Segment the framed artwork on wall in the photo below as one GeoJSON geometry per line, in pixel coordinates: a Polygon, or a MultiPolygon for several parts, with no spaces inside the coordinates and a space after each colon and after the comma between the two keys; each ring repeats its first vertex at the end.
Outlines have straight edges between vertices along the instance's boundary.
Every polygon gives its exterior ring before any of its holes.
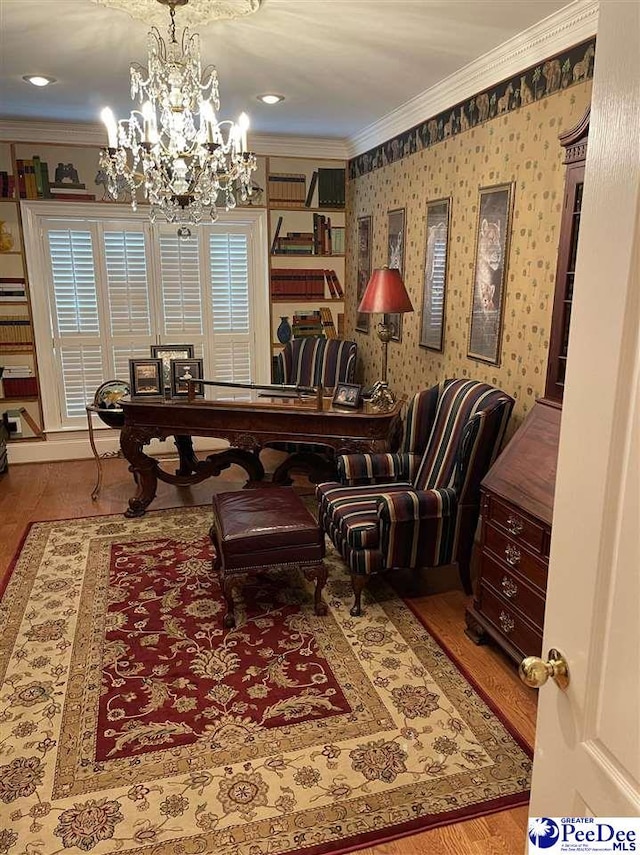
{"type": "Polygon", "coordinates": [[[478,214],[468,353],[468,357],[497,365],[500,361],[500,345],[507,264],[513,200],[513,184],[504,184],[480,189],[479,194],[478,214]]]}
{"type": "Polygon", "coordinates": [[[171,359],[185,359],[194,357],[194,346],[190,344],[162,344],[160,345],[151,345],[151,356],[162,360],[163,364],[164,386],[167,391],[171,389],[171,359]]]}
{"type": "Polygon", "coordinates": [[[446,296],[451,199],[445,198],[427,202],[425,260],[420,335],[419,345],[428,349],[443,352],[443,342],[446,296]]]}
{"type": "MultiPolygon", "coordinates": [[[[359,305],[371,275],[372,216],[367,215],[358,218],[357,243],[358,248],[357,267],[357,300],[359,305]]],[[[357,312],[355,330],[368,334],[370,327],[370,314],[357,312]]]]}
{"type": "MultiPolygon", "coordinates": [[[[404,279],[405,210],[405,207],[388,211],[388,246],[387,263],[390,268],[397,268],[404,279]]],[[[385,315],[384,321],[393,325],[394,332],[392,336],[393,341],[402,341],[402,314],[394,314],[385,315]]]]}

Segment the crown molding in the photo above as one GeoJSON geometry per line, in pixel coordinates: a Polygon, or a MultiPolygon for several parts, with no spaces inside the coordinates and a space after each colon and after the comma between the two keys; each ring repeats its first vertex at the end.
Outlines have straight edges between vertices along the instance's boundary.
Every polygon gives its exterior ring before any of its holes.
{"type": "MultiPolygon", "coordinates": [[[[106,142],[106,134],[103,124],[75,123],[66,123],[50,121],[37,121],[0,119],[0,140],[27,143],[77,145],[103,147],[106,142]]],[[[250,143],[256,153],[260,155],[346,159],[348,155],[347,140],[293,136],[279,136],[263,134],[254,134],[249,137],[250,143]]]]}
{"type": "Polygon", "coordinates": [[[593,36],[597,32],[598,0],[575,0],[567,6],[505,42],[429,89],[421,93],[348,139],[348,157],[351,158],[370,150],[431,117],[536,64],[593,36]]]}

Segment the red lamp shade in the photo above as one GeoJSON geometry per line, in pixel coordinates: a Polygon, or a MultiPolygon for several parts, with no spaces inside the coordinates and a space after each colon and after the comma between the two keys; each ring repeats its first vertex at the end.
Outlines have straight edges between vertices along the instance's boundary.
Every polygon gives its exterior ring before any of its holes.
{"type": "Polygon", "coordinates": [[[374,270],[368,282],[357,312],[370,314],[375,313],[403,313],[413,311],[413,307],[398,269],[385,267],[374,270]]]}

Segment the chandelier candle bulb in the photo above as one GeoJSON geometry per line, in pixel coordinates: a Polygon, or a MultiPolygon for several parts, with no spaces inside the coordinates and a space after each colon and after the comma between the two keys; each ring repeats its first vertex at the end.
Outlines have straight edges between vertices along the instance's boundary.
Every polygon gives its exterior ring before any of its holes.
{"type": "Polygon", "coordinates": [[[240,129],[241,135],[241,152],[243,153],[247,152],[248,148],[247,143],[247,132],[250,124],[248,115],[244,112],[242,112],[239,117],[238,125],[240,129]]]}
{"type": "Polygon", "coordinates": [[[108,136],[108,148],[114,150],[117,148],[117,124],[112,111],[108,106],[101,111],[101,118],[106,127],[108,136]]]}

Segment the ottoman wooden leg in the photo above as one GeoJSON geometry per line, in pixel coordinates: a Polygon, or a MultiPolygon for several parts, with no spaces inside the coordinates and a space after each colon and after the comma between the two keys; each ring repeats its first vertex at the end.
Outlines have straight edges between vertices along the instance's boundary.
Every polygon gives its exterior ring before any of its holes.
{"type": "Polygon", "coordinates": [[[350,616],[359,616],[362,614],[361,603],[361,598],[362,592],[367,582],[368,577],[363,574],[352,573],[351,577],[355,600],[350,612],[350,616]]]}
{"type": "Polygon", "coordinates": [[[311,567],[304,570],[305,576],[309,581],[316,580],[314,599],[314,608],[315,614],[321,616],[326,615],[328,610],[327,606],[322,599],[322,592],[327,580],[328,572],[323,561],[319,564],[311,567]]]}
{"type": "Polygon", "coordinates": [[[225,576],[221,573],[221,584],[226,603],[227,610],[223,620],[224,627],[229,629],[235,627],[236,624],[234,610],[233,594],[232,589],[231,578],[225,576]]]}

